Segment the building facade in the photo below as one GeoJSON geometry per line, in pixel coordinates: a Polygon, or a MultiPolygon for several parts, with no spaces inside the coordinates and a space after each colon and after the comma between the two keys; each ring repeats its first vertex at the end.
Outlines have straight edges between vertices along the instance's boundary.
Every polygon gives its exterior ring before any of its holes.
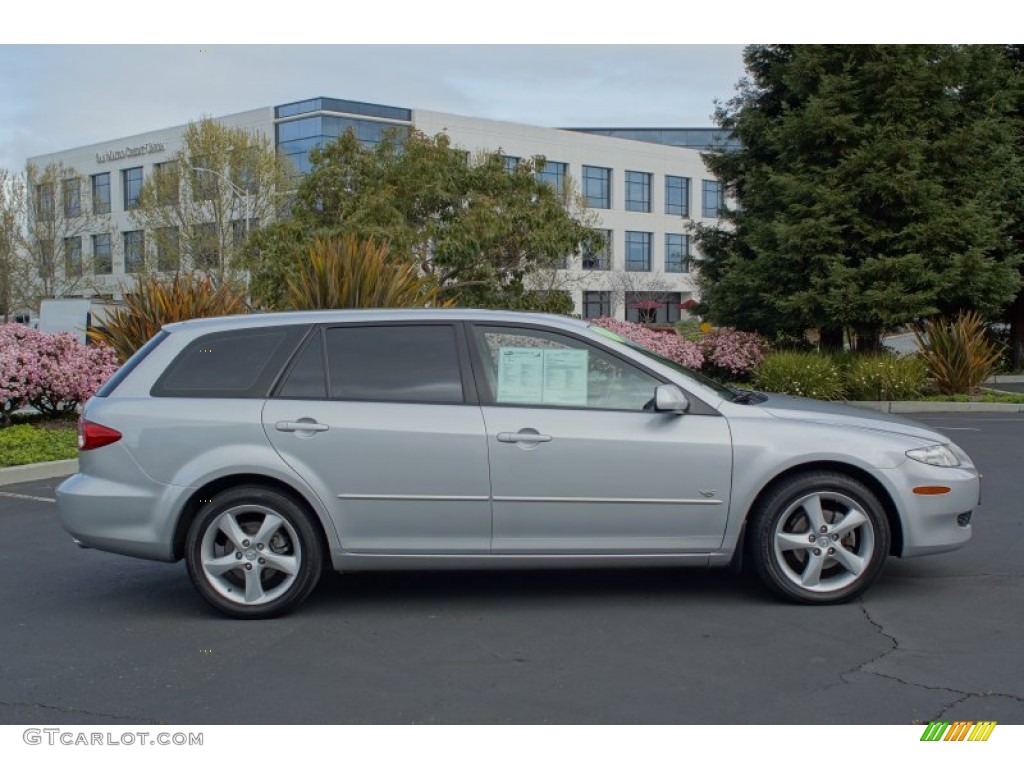
{"type": "MultiPolygon", "coordinates": [[[[719,130],[704,128],[551,128],[330,98],[316,98],[216,118],[219,122],[265,135],[300,174],[309,171],[309,151],[351,130],[365,145],[379,142],[387,131],[416,129],[430,136],[446,132],[453,145],[470,152],[500,150],[511,168],[522,158],[545,158],[539,177],[561,189],[568,185],[578,191],[596,226],[605,235],[606,245],[600,252],[571,254],[538,288],[567,291],[581,317],[608,315],[648,322],[673,322],[686,315],[686,303],[696,295],[693,264],[700,259],[691,242],[690,223],[716,219],[723,202],[720,186],[704,165],[700,151],[729,143],[719,130]]],[[[28,161],[38,167],[59,163],[78,175],[79,204],[95,214],[91,228],[65,239],[65,263],[73,253],[85,278],[69,295],[116,294],[148,254],[146,234],[135,227],[130,215],[140,185],[180,150],[185,126],[177,126],[32,158],[28,161]]]]}

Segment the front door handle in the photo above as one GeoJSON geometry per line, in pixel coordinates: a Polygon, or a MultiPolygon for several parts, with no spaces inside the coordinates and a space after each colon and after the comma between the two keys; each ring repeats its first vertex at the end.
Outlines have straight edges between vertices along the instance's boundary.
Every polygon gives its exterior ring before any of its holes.
{"type": "Polygon", "coordinates": [[[329,425],[316,422],[311,420],[307,421],[300,420],[298,421],[279,421],[275,423],[275,429],[282,432],[292,432],[303,431],[320,432],[329,430],[329,425]]]}
{"type": "Polygon", "coordinates": [[[552,436],[538,433],[536,430],[529,429],[525,429],[515,433],[509,432],[501,432],[497,434],[497,441],[505,443],[535,443],[548,442],[552,441],[552,436]]]}

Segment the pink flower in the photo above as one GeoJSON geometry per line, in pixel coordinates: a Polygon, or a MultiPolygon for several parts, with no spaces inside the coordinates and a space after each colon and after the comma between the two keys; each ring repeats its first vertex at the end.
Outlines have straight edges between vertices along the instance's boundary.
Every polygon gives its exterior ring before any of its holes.
{"type": "Polygon", "coordinates": [[[654,352],[673,361],[694,369],[699,369],[703,362],[703,357],[697,344],[681,337],[674,333],[661,333],[653,331],[644,325],[615,319],[610,317],[594,319],[593,324],[603,327],[649,349],[654,352]]]}
{"type": "Polygon", "coordinates": [[[49,415],[72,411],[94,394],[117,369],[116,355],[111,347],[84,346],[70,334],[46,334],[19,324],[0,324],[0,419],[6,421],[11,412],[30,405],[49,415]]]}

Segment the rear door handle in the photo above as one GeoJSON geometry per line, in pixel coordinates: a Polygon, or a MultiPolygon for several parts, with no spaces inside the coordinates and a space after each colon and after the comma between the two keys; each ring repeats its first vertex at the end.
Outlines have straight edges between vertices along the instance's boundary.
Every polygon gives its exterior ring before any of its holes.
{"type": "Polygon", "coordinates": [[[282,432],[310,431],[315,432],[328,431],[329,425],[320,423],[313,421],[301,421],[279,421],[275,423],[275,429],[282,432]]]}
{"type": "Polygon", "coordinates": [[[528,431],[522,430],[516,433],[508,432],[501,432],[497,434],[497,441],[505,443],[533,443],[548,442],[552,441],[552,436],[538,433],[535,431],[528,431]]]}

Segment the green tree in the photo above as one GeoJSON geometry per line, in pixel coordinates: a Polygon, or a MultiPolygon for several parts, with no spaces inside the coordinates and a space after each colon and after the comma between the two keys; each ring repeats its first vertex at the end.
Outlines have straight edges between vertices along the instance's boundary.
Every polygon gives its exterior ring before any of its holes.
{"type": "Polygon", "coordinates": [[[250,234],[277,216],[283,195],[292,183],[286,161],[277,155],[271,140],[263,134],[224,125],[209,118],[188,124],[184,133],[182,147],[169,162],[159,164],[143,183],[137,206],[130,215],[134,225],[146,231],[146,238],[152,245],[144,271],[176,274],[202,270],[217,283],[239,279],[242,271],[239,257],[250,234]]]}
{"type": "Polygon", "coordinates": [[[807,328],[819,328],[824,346],[841,344],[844,330],[855,335],[859,349],[878,348],[881,333],[926,316],[974,308],[992,317],[1016,295],[1019,285],[1020,248],[1008,238],[1007,190],[1020,190],[1023,176],[1011,118],[1014,105],[1013,74],[1002,49],[995,46],[759,45],[745,49],[746,76],[733,99],[718,109],[715,120],[741,140],[741,150],[708,154],[705,160],[735,202],[722,216],[725,227],[698,226],[696,237],[705,256],[700,277],[706,311],[716,322],[772,334],[801,336],[807,328]]]}
{"type": "MultiPolygon", "coordinates": [[[[1016,99],[1016,141],[1018,156],[1024,158],[1024,45],[1010,45],[1005,48],[1006,57],[1015,74],[1016,99]]],[[[1017,295],[1007,311],[1006,319],[1010,325],[1010,361],[1015,371],[1024,368],[1024,288],[1017,295]]],[[[1019,187],[1008,187],[1006,197],[1011,206],[1011,237],[1019,250],[1024,250],[1024,190],[1019,187]]],[[[1024,283],[1024,263],[1021,267],[1022,281],[1024,283]]]]}
{"type": "Polygon", "coordinates": [[[390,258],[410,262],[439,285],[443,296],[464,305],[565,310],[564,297],[558,290],[533,291],[531,278],[543,275],[596,236],[571,187],[561,193],[536,178],[542,159],[523,159],[511,170],[500,152],[485,152],[473,157],[452,145],[444,133],[431,138],[413,130],[408,136],[393,135],[373,147],[364,147],[351,132],[311,155],[313,171],[298,184],[291,218],[262,230],[250,243],[248,264],[254,303],[271,308],[284,306],[284,285],[308,254],[312,239],[346,234],[389,245],[390,258]]]}

